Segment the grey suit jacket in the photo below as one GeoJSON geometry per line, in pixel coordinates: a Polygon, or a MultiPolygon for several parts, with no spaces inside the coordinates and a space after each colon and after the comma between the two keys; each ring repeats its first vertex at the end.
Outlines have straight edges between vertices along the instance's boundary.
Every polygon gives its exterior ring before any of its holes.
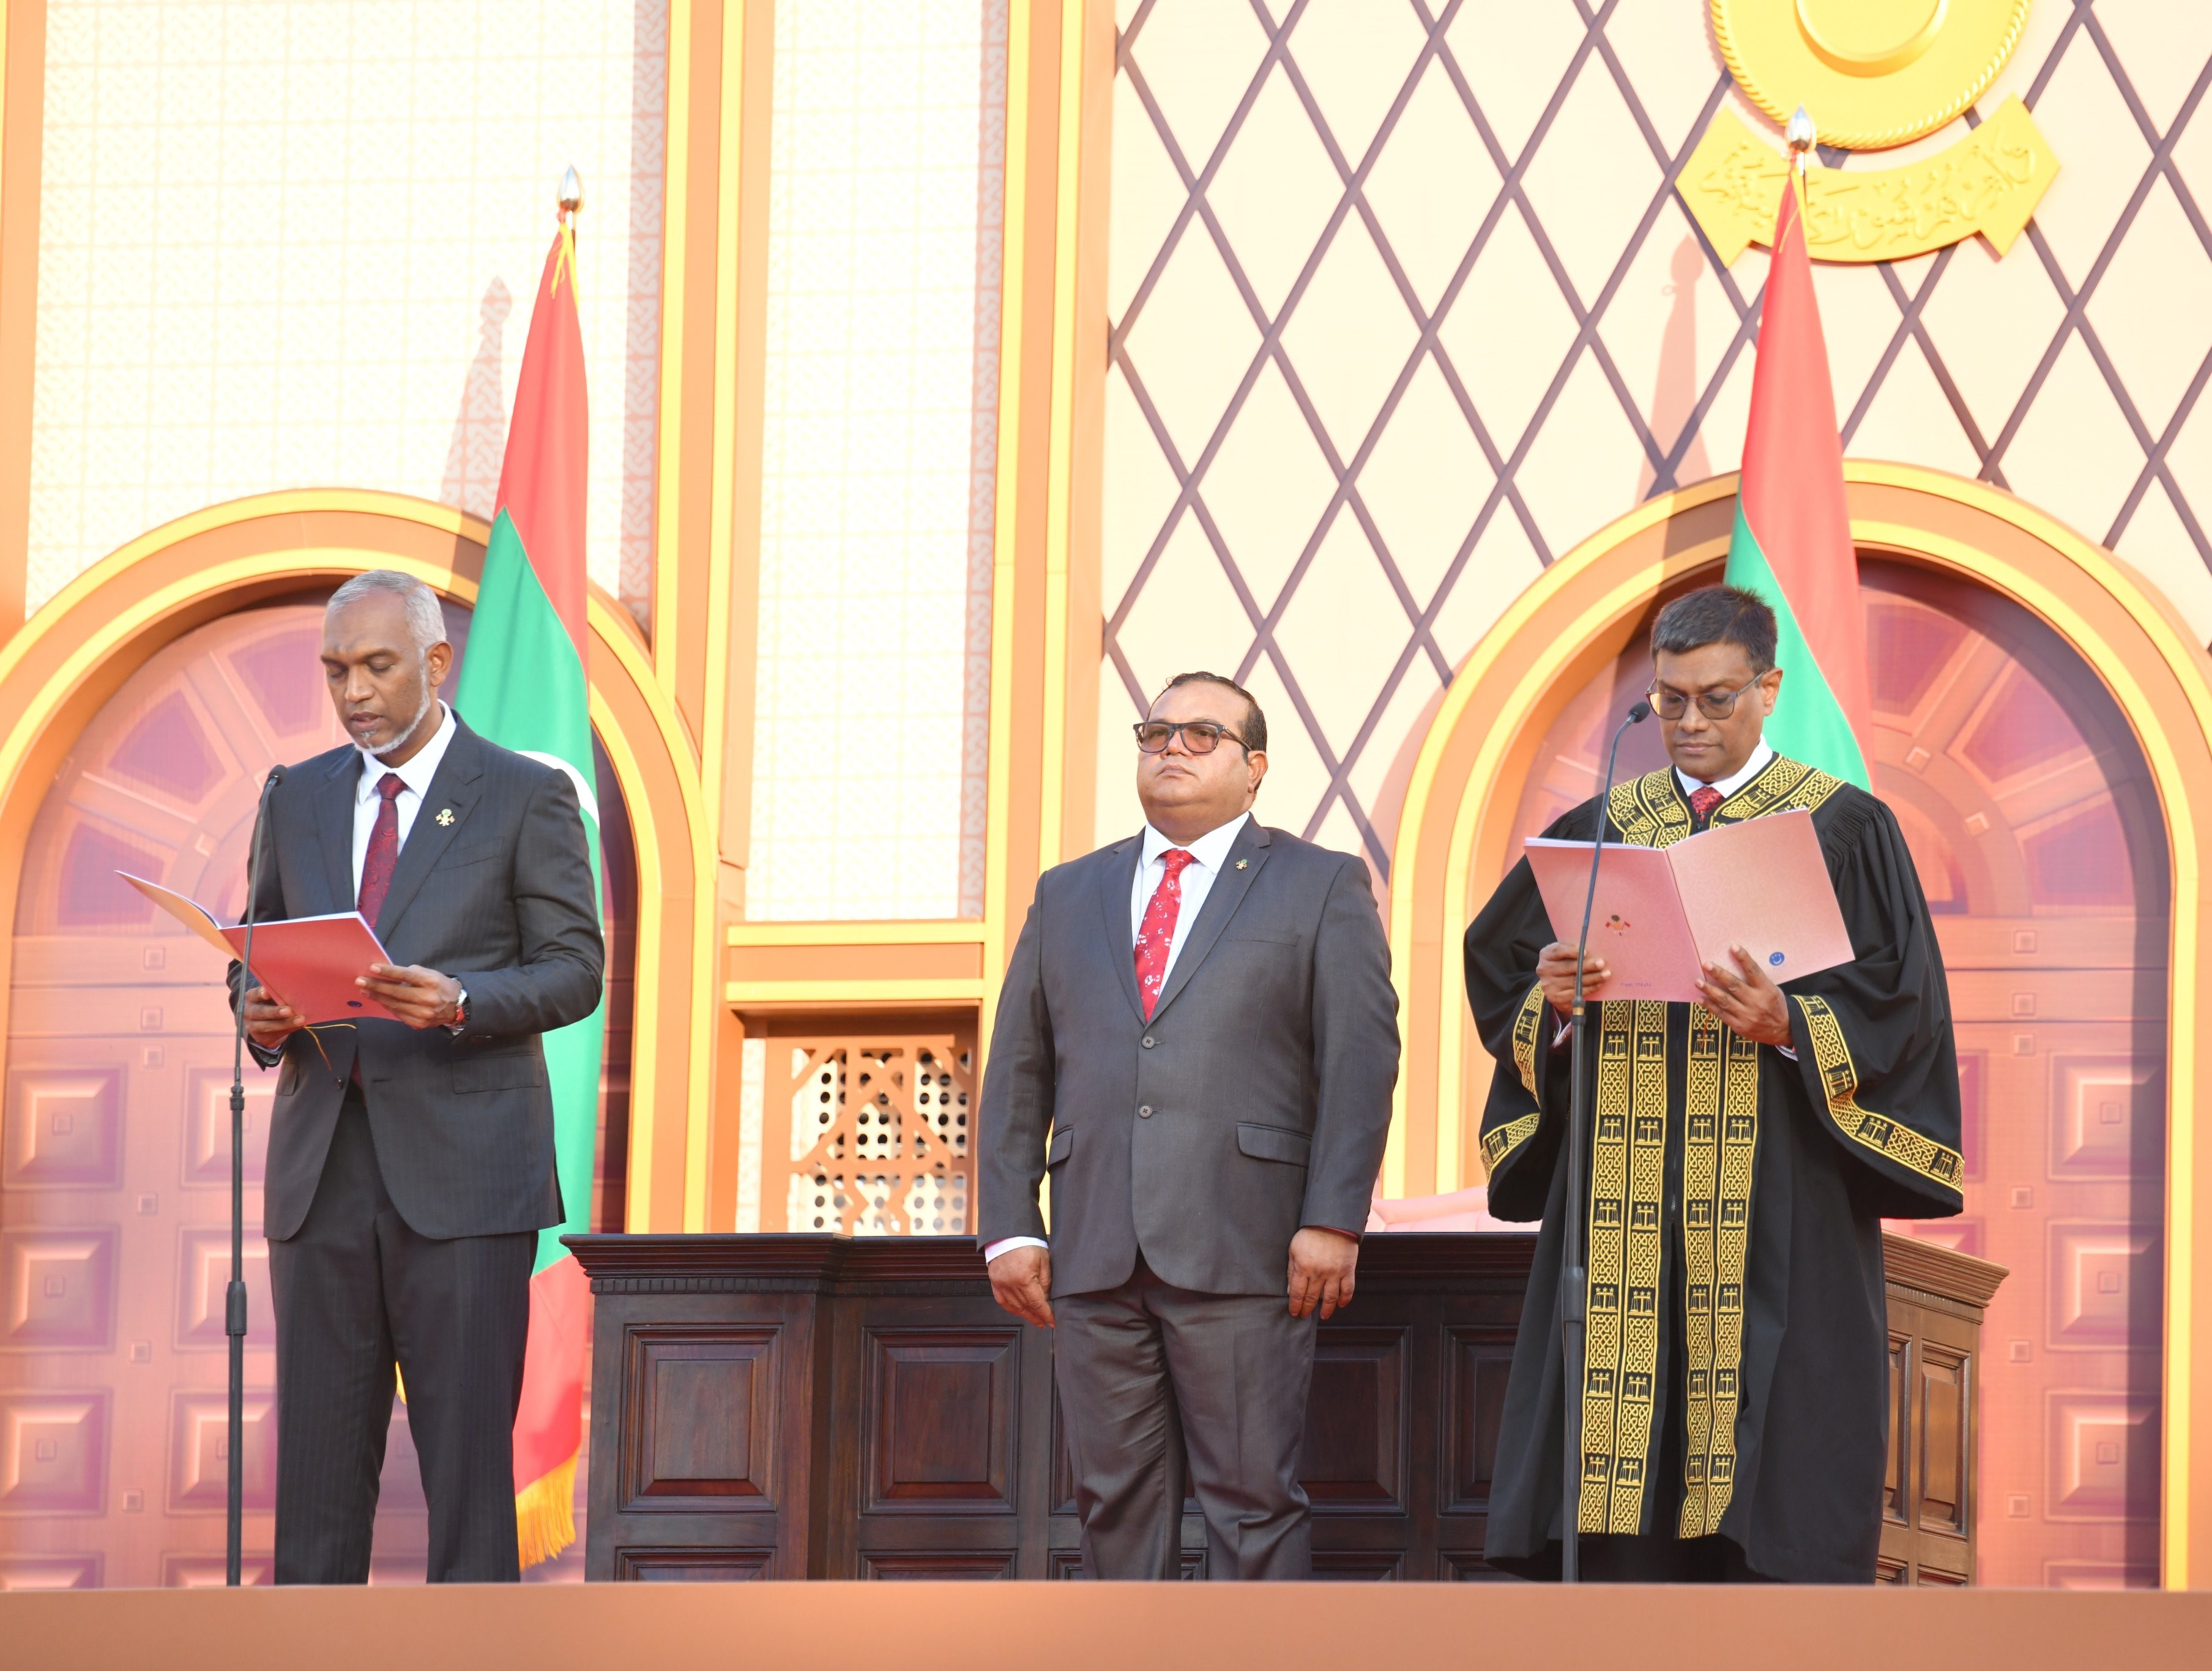
{"type": "Polygon", "coordinates": [[[1164,1281],[1202,1293],[1270,1294],[1283,1292],[1290,1240],[1305,1224],[1362,1230],[1387,1137],[1400,1050],[1389,953],[1364,863],[1250,823],[1239,834],[1176,958],[1149,1024],[1139,1008],[1129,914],[1141,839],[1135,836],[1044,873],[1011,963],[997,1015],[980,1106],[979,1243],[1045,1233],[1037,1191],[1048,1171],[1052,1180],[1052,1290],[1054,1295],[1110,1290],[1131,1277],[1139,1251],[1164,1281]]]}
{"type": "MultiPolygon", "coordinates": [[[[604,950],[578,797],[565,774],[487,742],[459,720],[402,849],[375,930],[396,964],[426,966],[462,979],[470,997],[465,1033],[413,1030],[389,1018],[362,1018],[355,1026],[294,1034],[279,1052],[254,1051],[264,1066],[280,1063],[264,1182],[264,1233],[276,1240],[295,1234],[310,1208],[356,1056],[380,1171],[395,1208],[417,1233],[437,1239],[543,1229],[564,1217],[554,1162],[551,1102],[540,1035],[590,1015],[601,994],[604,950]]],[[[264,921],[351,911],[356,902],[351,852],[360,755],[349,745],[295,766],[270,795],[265,824],[257,831],[256,914],[264,921]]],[[[236,962],[230,968],[234,1000],[241,983],[236,962]]]]}

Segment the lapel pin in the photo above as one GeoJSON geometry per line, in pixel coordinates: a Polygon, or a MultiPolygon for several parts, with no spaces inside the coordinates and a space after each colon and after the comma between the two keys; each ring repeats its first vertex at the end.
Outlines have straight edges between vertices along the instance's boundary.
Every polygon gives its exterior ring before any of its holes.
{"type": "Polygon", "coordinates": [[[1236,862],[1235,868],[1240,872],[1245,870],[1248,866],[1249,861],[1243,859],[1240,859],[1236,862]]]}
{"type": "Polygon", "coordinates": [[[454,814],[450,807],[441,809],[435,817],[435,823],[441,827],[449,827],[454,823],[454,814]]]}

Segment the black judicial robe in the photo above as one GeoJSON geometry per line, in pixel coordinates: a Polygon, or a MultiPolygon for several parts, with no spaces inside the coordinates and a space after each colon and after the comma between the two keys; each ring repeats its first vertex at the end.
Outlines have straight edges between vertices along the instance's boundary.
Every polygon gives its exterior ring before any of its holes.
{"type": "MultiPolygon", "coordinates": [[[[1888,1344],[1880,1219],[1951,1216],[1960,1211],[1960,1093],[1944,970],[1920,884],[1894,816],[1856,787],[1779,756],[1713,813],[1714,825],[1801,807],[1811,811],[1856,955],[1853,963],[1785,983],[1797,1059],[1739,1038],[1701,1005],[1616,1000],[1593,1004],[1583,1032],[1595,1090],[1589,1234],[1589,1284],[1580,1530],[1735,1540],[1754,1572],[1791,1582],[1864,1583],[1875,1576],[1887,1441],[1888,1344]]],[[[1467,991],[1484,1043],[1498,1062],[1480,1129],[1493,1215],[1543,1221],[1509,1379],[1491,1502],[1486,1556],[1512,1570],[1542,1571],[1561,1532],[1562,1363],[1559,1300],[1571,1060],[1534,975],[1539,953],[1555,934],[1525,860],[1503,883],[1465,936],[1467,991]]],[[[1670,769],[1613,789],[1607,842],[1663,848],[1692,833],[1692,814],[1670,769]]],[[[1595,800],[1561,817],[1546,834],[1574,841],[1594,838],[1595,800]]]]}

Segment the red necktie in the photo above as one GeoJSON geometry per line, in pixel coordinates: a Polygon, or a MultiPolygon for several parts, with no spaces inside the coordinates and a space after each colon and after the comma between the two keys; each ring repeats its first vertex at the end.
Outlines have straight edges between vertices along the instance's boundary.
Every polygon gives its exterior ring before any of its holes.
{"type": "Polygon", "coordinates": [[[1693,790],[1689,797],[1695,828],[1701,831],[1709,825],[1713,813],[1725,798],[1721,792],[1708,784],[1693,790]]]}
{"type": "Polygon", "coordinates": [[[400,849],[396,799],[405,787],[398,774],[387,772],[376,785],[383,802],[378,810],[363,862],[358,899],[359,913],[374,928],[387,895],[400,849]]]}
{"type": "Polygon", "coordinates": [[[1186,850],[1172,848],[1163,854],[1164,876],[1146,906],[1134,945],[1135,968],[1144,1016],[1148,1022],[1154,1013],[1167,971],[1170,952],[1181,904],[1180,875],[1194,856],[1186,850]]]}

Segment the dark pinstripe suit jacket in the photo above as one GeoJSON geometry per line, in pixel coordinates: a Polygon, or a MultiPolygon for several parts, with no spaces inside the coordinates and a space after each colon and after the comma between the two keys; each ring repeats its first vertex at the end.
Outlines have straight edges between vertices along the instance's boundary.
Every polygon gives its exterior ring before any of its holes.
{"type": "MultiPolygon", "coordinates": [[[[254,1051],[264,1066],[280,1063],[264,1185],[264,1233],[281,1240],[297,1232],[313,1200],[356,1054],[381,1175],[395,1208],[416,1232],[437,1239],[542,1229],[563,1218],[554,1163],[552,1113],[541,1034],[589,1015],[602,990],[604,951],[577,793],[565,774],[487,742],[456,719],[457,730],[412,824],[375,928],[395,963],[422,965],[462,979],[470,996],[465,1034],[414,1030],[390,1018],[364,1018],[355,1029],[294,1034],[279,1053],[254,1051]]],[[[264,921],[354,909],[353,820],[361,757],[349,745],[295,766],[271,793],[258,851],[256,910],[264,921]]]]}

